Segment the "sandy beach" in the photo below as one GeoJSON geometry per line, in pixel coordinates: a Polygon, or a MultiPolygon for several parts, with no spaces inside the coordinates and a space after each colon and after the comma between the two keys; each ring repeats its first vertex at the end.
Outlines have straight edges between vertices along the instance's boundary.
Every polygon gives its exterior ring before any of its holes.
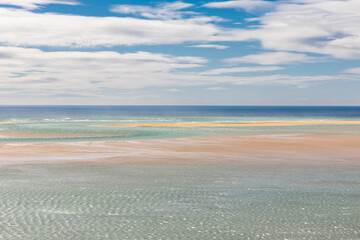
{"type": "Polygon", "coordinates": [[[360,136],[355,135],[349,136],[286,134],[267,134],[263,135],[231,136],[218,136],[139,140],[98,141],[84,142],[54,142],[32,143],[0,143],[0,163],[6,164],[27,163],[79,163],[144,164],[205,165],[224,165],[271,166],[275,165],[290,166],[360,166],[360,136]]]}

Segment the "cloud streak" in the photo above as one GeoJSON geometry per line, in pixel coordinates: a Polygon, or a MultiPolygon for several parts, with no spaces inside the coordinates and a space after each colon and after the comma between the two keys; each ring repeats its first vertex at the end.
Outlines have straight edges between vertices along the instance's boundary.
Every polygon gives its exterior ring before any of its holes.
{"type": "MultiPolygon", "coordinates": [[[[225,6],[232,7],[243,4],[251,6],[267,4],[273,5],[270,11],[255,19],[259,24],[255,25],[250,28],[229,28],[220,27],[218,23],[220,18],[215,16],[191,15],[185,18],[183,10],[194,5],[182,2],[166,3],[154,7],[137,5],[119,5],[112,7],[113,11],[141,16],[143,18],[129,17],[95,17],[49,13],[36,13],[19,9],[0,8],[0,28],[2,32],[0,43],[12,46],[41,46],[64,47],[132,46],[139,45],[179,44],[189,42],[205,42],[212,44],[222,41],[259,41],[263,49],[284,52],[292,52],[313,53],[330,56],[339,59],[360,59],[360,29],[355,23],[360,22],[360,2],[356,0],[327,0],[319,1],[301,0],[272,2],[255,0],[251,1],[237,1],[215,2],[206,4],[207,7],[225,6]]],[[[36,5],[41,3],[34,0],[29,2],[36,5]]],[[[49,4],[55,0],[41,0],[49,4]]],[[[56,1],[72,4],[77,2],[56,1]]],[[[26,3],[19,0],[19,4],[26,3]]]]}
{"type": "Polygon", "coordinates": [[[48,13],[44,14],[15,9],[0,8],[0,28],[2,32],[0,39],[1,43],[12,46],[42,46],[65,47],[97,47],[95,46],[142,45],[177,44],[185,42],[208,41],[226,40],[232,38],[233,30],[220,28],[211,23],[216,19],[209,17],[196,17],[187,19],[171,20],[154,20],[124,17],[94,17],[48,13]]]}
{"type": "Polygon", "coordinates": [[[360,67],[355,67],[357,68],[350,68],[343,71],[345,73],[356,74],[360,74],[360,67]]]}
{"type": "MultiPolygon", "coordinates": [[[[225,86],[230,92],[234,90],[227,85],[276,86],[296,86],[305,87],[320,83],[360,81],[360,71],[358,67],[348,69],[336,74],[321,73],[313,68],[305,75],[291,75],[291,69],[301,70],[308,66],[301,64],[331,61],[337,59],[360,60],[360,29],[355,23],[360,22],[360,2],[356,0],[307,0],[277,1],[239,0],[207,3],[204,9],[192,4],[179,1],[154,5],[115,5],[111,7],[112,16],[87,16],[66,14],[44,11],[33,11],[51,4],[79,5],[78,1],[58,0],[0,0],[5,7],[0,7],[0,87],[3,94],[23,96],[35,95],[49,99],[53,96],[65,98],[99,98],[101,95],[115,100],[120,91],[136,94],[148,88],[155,89],[159,92],[174,92],[178,95],[187,94],[185,88],[191,86],[202,86],[206,89],[218,90],[225,86]],[[206,16],[205,11],[216,12],[207,8],[243,9],[257,16],[251,19],[242,19],[248,23],[242,25],[234,24],[230,21],[226,22],[217,16],[206,16]],[[143,47],[147,45],[159,45],[172,44],[171,54],[162,53],[171,48],[143,47]],[[287,70],[285,65],[292,65],[287,70]]],[[[147,98],[157,98],[156,94],[146,94],[147,98]]],[[[124,94],[124,99],[132,96],[124,94]]]]}
{"type": "Polygon", "coordinates": [[[224,62],[232,64],[241,63],[250,63],[264,65],[272,65],[287,64],[306,63],[317,62],[325,60],[323,58],[315,57],[311,57],[304,54],[299,53],[281,52],[266,52],[264,53],[263,53],[248,55],[240,57],[232,58],[225,59],[224,62]]]}
{"type": "Polygon", "coordinates": [[[202,5],[205,7],[212,8],[228,8],[243,9],[249,12],[250,12],[256,9],[263,8],[268,8],[274,5],[274,3],[269,1],[255,0],[236,0],[232,1],[213,2],[202,5]]]}
{"type": "Polygon", "coordinates": [[[174,56],[163,54],[143,52],[126,53],[122,54],[111,51],[88,52],[70,51],[45,52],[34,48],[0,47],[0,80],[0,89],[15,89],[19,95],[35,92],[47,94],[56,93],[78,94],[88,96],[96,96],[100,95],[115,96],[120,91],[127,89],[139,89],[149,87],[158,87],[176,88],[188,86],[211,86],[219,84],[250,85],[282,85],[305,86],[313,84],[336,81],[350,81],[359,80],[360,75],[345,75],[329,76],[325,75],[311,76],[271,75],[262,75],[248,77],[244,76],[238,77],[225,75],[231,73],[271,71],[282,69],[275,66],[261,67],[226,68],[214,69],[207,72],[199,72],[194,69],[204,66],[208,62],[204,58],[188,56],[174,56]]]}
{"type": "Polygon", "coordinates": [[[0,0],[0,4],[2,5],[6,5],[20,7],[24,9],[30,10],[34,10],[39,8],[43,5],[53,4],[72,5],[79,5],[81,4],[77,1],[73,0],[0,0]]]}
{"type": "Polygon", "coordinates": [[[183,11],[179,11],[193,6],[195,5],[193,4],[186,3],[179,1],[175,2],[158,4],[156,7],[152,7],[143,5],[116,5],[112,6],[110,10],[113,12],[123,14],[131,14],[133,15],[151,19],[167,19],[165,20],[174,19],[180,19],[184,17],[184,15],[194,15],[196,12],[183,11]]]}
{"type": "Polygon", "coordinates": [[[227,49],[228,47],[228,46],[216,44],[200,44],[191,46],[188,47],[201,48],[213,48],[221,50],[227,49]]]}
{"type": "Polygon", "coordinates": [[[255,18],[247,20],[259,22],[251,28],[245,29],[233,36],[233,41],[259,41],[264,49],[278,51],[290,51],[314,53],[328,55],[338,59],[360,59],[360,29],[356,23],[360,22],[360,1],[356,0],[303,0],[281,1],[274,2],[255,0],[240,0],[236,1],[230,1],[216,2],[205,4],[204,7],[219,8],[243,8],[249,11],[264,5],[272,5],[268,12],[255,18]]]}
{"type": "Polygon", "coordinates": [[[120,54],[116,52],[109,51],[93,52],[78,52],[74,51],[60,52],[45,52],[37,49],[29,48],[7,47],[0,47],[0,54],[5,57],[0,58],[0,86],[3,88],[13,87],[31,89],[44,89],[48,88],[66,91],[68,89],[72,89],[72,91],[81,91],[86,90],[90,92],[108,88],[128,89],[152,86],[172,85],[176,81],[176,72],[182,69],[192,68],[201,66],[207,61],[204,58],[188,56],[182,57],[144,52],[139,52],[120,54]]]}
{"type": "Polygon", "coordinates": [[[275,11],[267,13],[257,19],[262,24],[256,29],[248,32],[253,39],[259,40],[265,49],[281,51],[295,51],[308,52],[327,55],[340,59],[360,59],[360,29],[356,23],[360,21],[360,2],[356,0],[325,0],[321,1],[299,0],[295,1],[281,2],[276,7],[275,11]]]}
{"type": "Polygon", "coordinates": [[[282,67],[274,66],[268,67],[246,67],[228,68],[223,68],[213,69],[208,71],[202,72],[199,74],[206,75],[218,75],[232,73],[239,73],[256,72],[260,72],[273,71],[280,70],[284,69],[282,67]]]}

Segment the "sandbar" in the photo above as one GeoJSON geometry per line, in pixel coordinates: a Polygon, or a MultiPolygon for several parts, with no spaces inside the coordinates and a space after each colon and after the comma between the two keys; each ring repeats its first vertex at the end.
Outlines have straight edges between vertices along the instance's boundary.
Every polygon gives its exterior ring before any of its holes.
{"type": "Polygon", "coordinates": [[[126,124],[120,124],[98,125],[92,125],[98,127],[213,127],[226,127],[249,126],[282,126],[305,125],[360,125],[360,121],[278,121],[274,122],[247,122],[221,123],[223,122],[215,123],[199,122],[191,123],[193,122],[179,123],[148,123],[126,124]]]}
{"type": "Polygon", "coordinates": [[[118,164],[200,165],[227,165],[250,166],[360,166],[360,135],[322,135],[300,134],[266,134],[262,135],[216,136],[140,140],[93,141],[75,142],[0,143],[0,164],[44,163],[51,164],[55,163],[118,164]]]}

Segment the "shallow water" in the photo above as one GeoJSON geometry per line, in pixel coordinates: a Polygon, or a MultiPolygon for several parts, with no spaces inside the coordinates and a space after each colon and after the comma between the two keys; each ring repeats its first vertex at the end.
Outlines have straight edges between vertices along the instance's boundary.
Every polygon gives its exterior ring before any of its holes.
{"type": "Polygon", "coordinates": [[[7,107],[1,106],[0,111],[0,122],[11,122],[11,124],[0,124],[0,142],[47,142],[70,141],[100,141],[109,140],[165,138],[198,136],[219,135],[239,135],[273,133],[271,134],[295,133],[360,135],[360,125],[314,126],[298,126],[230,127],[173,127],[149,128],[97,127],[93,125],[132,123],[165,123],[188,122],[244,122],[281,121],[341,120],[351,121],[360,120],[360,107],[248,107],[214,106],[65,106],[7,107]]]}
{"type": "Polygon", "coordinates": [[[31,165],[1,166],[0,171],[0,239],[12,240],[25,239],[29,240],[104,239],[360,239],[360,167],[249,167],[173,166],[146,166],[57,164],[59,165],[31,165]]]}

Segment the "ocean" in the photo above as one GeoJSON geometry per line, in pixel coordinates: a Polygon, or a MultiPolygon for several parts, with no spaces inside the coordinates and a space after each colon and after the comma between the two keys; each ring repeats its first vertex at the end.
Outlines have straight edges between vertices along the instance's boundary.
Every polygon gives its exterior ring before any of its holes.
{"type": "Polygon", "coordinates": [[[150,139],[216,135],[232,135],[274,133],[308,132],[314,134],[360,134],[360,125],[346,126],[286,126],[278,127],[274,126],[250,127],[175,127],[147,128],[141,127],[133,128],[115,127],[109,128],[96,126],[100,125],[138,123],[190,123],[205,122],[214,123],[288,121],[334,121],[360,121],[360,107],[294,107],[216,106],[25,106],[1,106],[0,111],[0,121],[9,124],[0,124],[0,142],[20,142],[93,141],[139,139],[150,139]]]}
{"type": "MultiPolygon", "coordinates": [[[[247,166],[167,164],[121,164],[94,162],[74,162],[52,163],[49,158],[49,164],[32,162],[13,164],[9,162],[0,165],[0,240],[55,240],[174,239],[314,239],[360,239],[360,166],[247,166]]],[[[9,151],[33,144],[53,144],[79,141],[92,143],[107,140],[161,139],[200,136],[288,134],[324,135],[334,139],[339,135],[360,136],[360,125],[231,126],[199,127],[101,127],[96,125],[132,123],[195,123],[293,121],[360,121],[360,107],[273,107],[187,106],[1,106],[0,114],[0,147],[8,146],[9,151]]],[[[219,154],[219,164],[223,160],[219,154]]],[[[100,143],[106,147],[106,142],[100,143]]]]}
{"type": "Polygon", "coordinates": [[[328,239],[360,239],[360,185],[359,168],[345,167],[243,167],[207,166],[166,166],[73,164],[43,165],[32,164],[8,166],[0,168],[0,240],[64,240],[167,239],[297,239],[317,240],[328,239]]]}

